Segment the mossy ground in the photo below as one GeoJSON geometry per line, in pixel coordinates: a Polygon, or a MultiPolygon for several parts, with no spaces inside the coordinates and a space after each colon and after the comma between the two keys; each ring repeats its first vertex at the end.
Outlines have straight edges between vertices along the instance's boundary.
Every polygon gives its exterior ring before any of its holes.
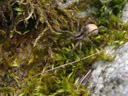
{"type": "MultiPolygon", "coordinates": [[[[57,69],[46,73],[45,71],[70,62],[80,59],[79,52],[79,48],[76,49],[71,58],[69,58],[71,52],[75,42],[68,41],[66,45],[62,47],[66,39],[70,37],[70,35],[66,33],[61,33],[60,30],[67,30],[71,31],[75,33],[76,32],[77,18],[72,15],[71,11],[67,11],[72,8],[76,13],[80,10],[86,10],[89,5],[97,8],[97,12],[94,12],[91,16],[95,16],[95,20],[93,22],[100,27],[103,26],[103,29],[100,30],[98,35],[91,37],[91,39],[96,46],[96,48],[93,47],[88,40],[83,42],[82,53],[82,58],[88,56],[97,52],[97,50],[102,50],[106,45],[110,45],[114,47],[119,47],[117,46],[123,44],[127,42],[128,34],[128,25],[123,23],[119,18],[121,11],[120,11],[123,7],[126,1],[127,0],[117,0],[121,2],[118,2],[115,0],[112,1],[107,4],[103,4],[98,0],[94,0],[92,3],[87,0],[80,0],[80,2],[73,5],[76,7],[70,7],[66,9],[61,8],[56,4],[55,0],[47,0],[49,1],[43,0],[14,0],[4,1],[4,0],[0,2],[0,53],[0,70],[1,68],[0,77],[0,94],[3,96],[7,95],[10,96],[88,96],[89,92],[86,91],[86,87],[80,86],[76,89],[75,87],[77,82],[75,81],[76,75],[80,74],[81,76],[86,74],[93,62],[100,59],[107,60],[112,60],[114,57],[108,57],[107,54],[102,52],[97,55],[71,65],[65,66],[67,67],[57,69]],[[108,13],[107,9],[109,4],[110,9],[111,9],[108,13]],[[99,6],[95,6],[97,2],[99,6]],[[81,8],[79,6],[82,4],[81,8]]],[[[80,26],[82,26],[88,17],[80,19],[80,26]]]]}

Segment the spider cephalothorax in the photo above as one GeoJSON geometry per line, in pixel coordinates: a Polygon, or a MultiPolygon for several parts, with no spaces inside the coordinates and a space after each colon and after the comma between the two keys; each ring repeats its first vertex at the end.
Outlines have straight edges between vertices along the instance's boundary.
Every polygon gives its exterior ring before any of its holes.
{"type": "Polygon", "coordinates": [[[87,25],[87,23],[83,26],[80,28],[80,31],[78,27],[79,27],[79,22],[77,25],[77,30],[78,32],[74,34],[73,32],[67,31],[63,31],[69,33],[72,35],[72,36],[67,39],[64,44],[69,40],[71,40],[71,39],[75,41],[75,45],[72,51],[70,56],[71,56],[75,49],[79,46],[80,50],[80,56],[81,56],[82,42],[85,38],[89,40],[90,41],[92,45],[94,45],[93,42],[88,38],[91,36],[98,34],[99,29],[97,25],[95,24],[88,23],[87,25]]]}

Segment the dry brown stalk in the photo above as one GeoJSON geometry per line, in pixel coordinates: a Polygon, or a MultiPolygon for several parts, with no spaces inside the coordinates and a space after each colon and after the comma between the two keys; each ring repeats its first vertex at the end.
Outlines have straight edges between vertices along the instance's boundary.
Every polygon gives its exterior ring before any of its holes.
{"type": "MultiPolygon", "coordinates": [[[[30,78],[26,79],[29,80],[33,78],[43,74],[57,69],[62,68],[66,66],[71,65],[78,62],[82,61],[87,59],[100,53],[101,53],[101,51],[97,51],[99,52],[93,54],[80,59],[81,60],[78,60],[71,62],[65,64],[51,69],[49,69],[44,72],[39,73],[35,75],[30,78]]],[[[23,82],[22,80],[21,82],[23,82]]],[[[85,77],[86,79],[86,76],[85,77]]]]}

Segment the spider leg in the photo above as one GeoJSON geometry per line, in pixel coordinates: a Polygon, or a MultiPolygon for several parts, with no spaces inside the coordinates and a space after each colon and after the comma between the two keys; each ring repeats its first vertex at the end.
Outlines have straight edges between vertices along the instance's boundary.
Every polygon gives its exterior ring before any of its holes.
{"type": "Polygon", "coordinates": [[[77,24],[77,32],[79,32],[80,20],[81,19],[78,19],[77,24]]]}
{"type": "Polygon", "coordinates": [[[86,39],[87,38],[94,48],[95,48],[95,45],[87,35],[86,39]]]}
{"type": "Polygon", "coordinates": [[[69,37],[64,43],[62,47],[63,48],[68,40],[74,39],[72,38],[74,37],[69,37]]]}
{"type": "Polygon", "coordinates": [[[73,35],[75,34],[70,31],[66,31],[62,30],[58,32],[67,33],[68,33],[72,35],[73,35]]]}
{"type": "Polygon", "coordinates": [[[89,32],[88,36],[99,34],[98,33],[99,30],[103,29],[105,29],[109,30],[103,26],[102,26],[98,28],[93,30],[90,32],[89,32]],[[96,30],[97,32],[95,32],[96,30]]]}
{"type": "Polygon", "coordinates": [[[88,35],[89,36],[95,35],[98,34],[99,28],[97,29],[95,29],[89,32],[88,35]]]}
{"type": "Polygon", "coordinates": [[[77,47],[80,43],[79,40],[75,45],[72,51],[71,50],[70,59],[72,55],[72,54],[77,47]]]}
{"type": "Polygon", "coordinates": [[[81,58],[81,52],[82,46],[82,42],[81,40],[79,44],[80,48],[79,46],[80,50],[80,54],[79,52],[80,56],[80,60],[81,58]]]}
{"type": "MultiPolygon", "coordinates": [[[[104,29],[110,32],[111,32],[113,31],[103,26],[101,26],[98,28],[99,30],[104,29]]],[[[119,31],[117,30],[116,30],[114,31],[119,31]]]]}

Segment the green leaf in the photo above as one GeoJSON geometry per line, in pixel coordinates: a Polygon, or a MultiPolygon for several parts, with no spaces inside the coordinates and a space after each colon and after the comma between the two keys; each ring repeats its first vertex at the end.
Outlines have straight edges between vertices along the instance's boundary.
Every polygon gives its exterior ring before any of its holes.
{"type": "Polygon", "coordinates": [[[17,7],[18,8],[14,8],[15,11],[22,12],[23,10],[22,9],[17,7]]]}
{"type": "Polygon", "coordinates": [[[22,93],[18,96],[24,96],[25,94],[26,93],[22,93]]]}
{"type": "Polygon", "coordinates": [[[24,32],[23,35],[24,35],[30,32],[30,30],[28,30],[24,32]]]}

